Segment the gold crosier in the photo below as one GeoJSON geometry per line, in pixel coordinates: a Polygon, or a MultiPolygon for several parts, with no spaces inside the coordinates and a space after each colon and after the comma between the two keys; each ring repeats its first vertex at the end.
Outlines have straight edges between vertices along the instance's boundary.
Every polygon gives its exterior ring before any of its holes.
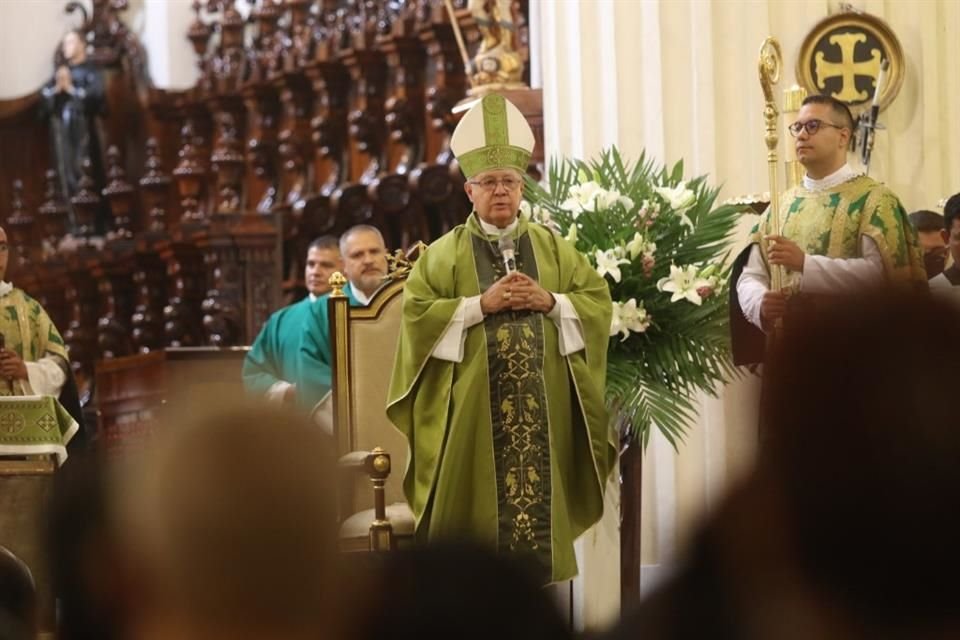
{"type": "MultiPolygon", "coordinates": [[[[759,68],[759,77],[765,100],[764,110],[765,132],[770,190],[770,222],[775,234],[781,234],[780,216],[780,197],[778,175],[779,170],[777,157],[778,133],[777,121],[779,113],[774,95],[773,88],[779,81],[782,58],[780,44],[774,37],[768,37],[763,43],[760,49],[759,68]]],[[[784,278],[783,267],[779,265],[770,265],[771,279],[771,290],[778,292],[782,290],[784,278]]]]}

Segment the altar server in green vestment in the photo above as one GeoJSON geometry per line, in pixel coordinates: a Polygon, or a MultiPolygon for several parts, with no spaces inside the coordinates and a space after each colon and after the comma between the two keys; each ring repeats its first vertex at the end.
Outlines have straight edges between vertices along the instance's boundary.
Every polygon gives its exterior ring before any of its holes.
{"type": "Polygon", "coordinates": [[[5,280],[9,251],[6,232],[0,227],[0,332],[3,338],[3,345],[0,349],[0,395],[41,395],[58,397],[68,377],[69,362],[65,344],[59,332],[41,305],[35,300],[5,280]]]}
{"type": "Polygon", "coordinates": [[[604,486],[617,456],[604,399],[606,359],[612,304],[607,284],[574,247],[551,230],[518,215],[523,179],[534,144],[533,132],[516,107],[499,95],[487,95],[464,115],[450,142],[466,181],[465,190],[474,208],[467,221],[433,243],[416,262],[405,285],[402,326],[388,400],[387,415],[408,439],[410,456],[404,479],[404,491],[414,514],[418,541],[467,539],[524,559],[544,583],[566,580],[578,573],[572,542],[602,516],[604,486]]]}
{"type": "MultiPolygon", "coordinates": [[[[329,404],[332,375],[332,361],[329,331],[329,293],[320,298],[305,317],[298,361],[298,380],[302,391],[297,401],[303,408],[314,413],[332,415],[332,408],[329,404]]],[[[345,231],[340,240],[340,248],[343,259],[343,272],[348,282],[343,291],[348,298],[351,306],[366,306],[376,292],[386,281],[388,268],[387,253],[383,236],[377,228],[369,225],[357,225],[345,231]]],[[[317,422],[332,430],[332,418],[318,418],[317,422]]]]}
{"type": "Polygon", "coordinates": [[[250,393],[278,402],[293,402],[297,392],[295,378],[303,327],[310,310],[319,297],[330,291],[329,277],[343,267],[337,239],[332,236],[321,236],[309,244],[305,267],[305,284],[309,294],[305,298],[272,314],[258,335],[244,361],[243,372],[244,385],[250,393]]]}
{"type": "Polygon", "coordinates": [[[731,328],[736,363],[760,362],[763,358],[764,335],[788,311],[788,304],[799,304],[821,295],[836,295],[886,286],[926,287],[926,275],[916,234],[899,199],[888,187],[854,170],[846,162],[847,148],[856,125],[846,104],[828,96],[814,95],[805,98],[797,120],[790,126],[798,157],[806,172],[802,184],[781,194],[780,229],[772,229],[769,211],[752,230],[751,243],[735,263],[731,291],[731,328]],[[785,270],[784,291],[770,291],[770,265],[782,265],[785,270]]]}

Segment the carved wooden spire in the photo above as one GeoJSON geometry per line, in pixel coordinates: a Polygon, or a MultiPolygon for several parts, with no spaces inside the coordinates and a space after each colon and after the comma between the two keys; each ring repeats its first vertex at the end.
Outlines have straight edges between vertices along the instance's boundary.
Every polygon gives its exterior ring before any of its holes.
{"type": "Polygon", "coordinates": [[[88,240],[94,235],[96,215],[101,205],[101,199],[95,190],[95,184],[91,174],[92,170],[90,159],[88,158],[83,161],[82,168],[82,176],[78,184],[78,191],[71,199],[75,216],[74,225],[74,235],[81,239],[88,240]]]}
{"type": "Polygon", "coordinates": [[[206,217],[200,206],[206,172],[202,164],[199,149],[202,145],[202,140],[199,136],[195,136],[193,124],[188,120],[181,131],[182,139],[182,147],[179,153],[180,160],[173,173],[181,200],[183,212],[180,224],[202,224],[206,222],[206,217]]]}
{"type": "Polygon", "coordinates": [[[9,245],[11,249],[11,258],[15,273],[25,273],[32,265],[32,256],[34,244],[33,239],[34,218],[24,208],[22,199],[23,185],[22,180],[16,179],[13,183],[13,193],[11,207],[11,212],[6,221],[6,229],[9,235],[9,245]]]}
{"type": "Polygon", "coordinates": [[[53,253],[66,232],[66,223],[69,212],[68,206],[60,194],[59,180],[55,171],[51,169],[46,171],[46,179],[45,198],[38,210],[45,255],[49,252],[53,253]]]}
{"type": "Polygon", "coordinates": [[[237,136],[237,129],[233,115],[225,112],[220,118],[222,135],[211,159],[213,169],[217,175],[218,196],[216,214],[236,214],[240,208],[240,199],[244,169],[244,158],[240,141],[237,136]]]}
{"type": "Polygon", "coordinates": [[[135,202],[135,191],[133,186],[127,181],[125,172],[123,168],[119,150],[116,146],[112,144],[107,152],[108,173],[107,175],[108,183],[101,193],[108,201],[113,219],[115,232],[119,238],[126,239],[132,238],[131,221],[131,215],[135,202]]]}
{"type": "Polygon", "coordinates": [[[139,183],[150,221],[148,228],[150,232],[161,233],[166,230],[166,219],[169,202],[171,177],[163,172],[159,151],[159,146],[155,137],[147,140],[146,149],[147,157],[144,173],[139,183]]]}

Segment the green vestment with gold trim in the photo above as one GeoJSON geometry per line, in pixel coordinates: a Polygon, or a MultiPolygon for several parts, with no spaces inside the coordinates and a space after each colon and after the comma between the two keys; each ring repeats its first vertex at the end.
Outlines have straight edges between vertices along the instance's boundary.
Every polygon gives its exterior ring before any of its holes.
{"type": "MultiPolygon", "coordinates": [[[[849,259],[861,257],[861,236],[868,236],[875,242],[883,258],[884,268],[889,284],[926,283],[926,275],[916,235],[898,198],[888,187],[866,176],[858,176],[832,188],[813,192],[799,185],[787,191],[781,197],[781,215],[782,235],[797,243],[805,253],[833,258],[849,259]]],[[[751,243],[759,243],[764,262],[768,265],[766,242],[761,237],[777,233],[771,227],[770,214],[766,212],[751,232],[751,243]]],[[[787,271],[785,285],[795,289],[801,274],[787,271]]]]}
{"type": "Polygon", "coordinates": [[[416,262],[404,289],[403,319],[387,407],[388,416],[408,440],[410,453],[403,489],[415,515],[418,540],[466,539],[533,559],[543,582],[566,580],[578,573],[572,542],[602,516],[604,485],[617,457],[604,399],[607,348],[612,306],[607,284],[572,246],[547,228],[521,219],[516,229],[517,269],[536,279],[547,291],[566,294],[579,316],[586,349],[561,357],[556,324],[542,313],[510,312],[489,315],[480,323],[466,329],[463,361],[457,363],[431,357],[464,298],[479,295],[504,273],[496,242],[485,235],[474,216],[432,244],[416,262]]]}
{"type": "MultiPolygon", "coordinates": [[[[26,362],[35,362],[44,357],[53,356],[63,359],[62,366],[67,367],[68,357],[64,341],[59,332],[41,305],[18,288],[13,288],[10,292],[0,298],[0,332],[3,336],[5,348],[15,352],[26,362]]],[[[12,385],[0,384],[0,396],[13,395],[23,395],[23,389],[19,380],[12,385]]]]}

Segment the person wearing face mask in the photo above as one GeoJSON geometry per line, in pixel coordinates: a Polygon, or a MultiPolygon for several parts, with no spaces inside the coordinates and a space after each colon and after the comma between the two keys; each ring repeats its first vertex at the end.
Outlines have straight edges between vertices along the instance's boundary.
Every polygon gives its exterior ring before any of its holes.
{"type": "Polygon", "coordinates": [[[827,95],[811,95],[804,100],[797,121],[790,126],[799,160],[805,169],[803,183],[781,195],[780,229],[772,229],[769,211],[751,232],[750,244],[738,258],[733,269],[730,312],[734,360],[738,365],[763,361],[765,336],[788,311],[790,305],[811,302],[821,295],[837,295],[890,285],[926,288],[926,273],[917,237],[897,196],[886,186],[854,170],[847,162],[847,150],[856,126],[847,105],[827,95]],[[784,268],[784,288],[780,291],[770,290],[770,265],[784,268]]]}
{"type": "MultiPolygon", "coordinates": [[[[328,302],[329,294],[325,294],[313,305],[303,321],[302,334],[297,363],[298,371],[297,377],[299,390],[298,401],[304,409],[313,410],[328,397],[332,382],[331,353],[329,330],[328,302]]],[[[343,274],[348,282],[343,291],[352,306],[366,306],[386,279],[388,270],[387,253],[383,236],[377,228],[369,225],[356,225],[345,232],[340,239],[343,274]]]]}
{"type": "Polygon", "coordinates": [[[329,278],[342,264],[337,238],[331,236],[323,236],[312,241],[308,248],[305,266],[305,283],[309,294],[305,298],[274,313],[261,330],[245,358],[242,372],[244,385],[248,392],[275,402],[292,403],[296,397],[295,379],[303,324],[313,305],[320,297],[330,291],[329,278]]]}
{"type": "Polygon", "coordinates": [[[556,233],[519,215],[524,174],[534,145],[534,135],[518,109],[501,96],[490,94],[470,108],[450,139],[474,210],[467,220],[433,243],[417,260],[405,284],[402,325],[388,398],[387,415],[409,441],[410,457],[404,479],[405,494],[415,517],[418,541],[458,540],[478,543],[522,561],[541,584],[566,580],[578,573],[572,542],[602,516],[603,488],[617,457],[604,400],[606,357],[612,307],[608,286],[583,255],[556,233]]]}

